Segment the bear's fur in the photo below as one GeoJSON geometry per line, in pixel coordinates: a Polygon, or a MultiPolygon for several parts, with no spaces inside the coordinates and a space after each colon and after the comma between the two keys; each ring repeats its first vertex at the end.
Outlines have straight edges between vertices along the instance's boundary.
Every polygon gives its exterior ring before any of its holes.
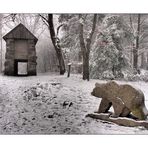
{"type": "Polygon", "coordinates": [[[112,81],[102,84],[96,83],[94,88],[91,94],[94,96],[101,98],[102,98],[98,111],[98,113],[107,113],[112,104],[113,105],[114,113],[113,117],[120,117],[118,116],[126,117],[131,114],[138,119],[143,120],[145,120],[148,114],[148,112],[145,106],[144,99],[144,95],[142,91],[133,87],[132,86],[127,84],[121,85],[117,84],[115,81],[112,81]]]}

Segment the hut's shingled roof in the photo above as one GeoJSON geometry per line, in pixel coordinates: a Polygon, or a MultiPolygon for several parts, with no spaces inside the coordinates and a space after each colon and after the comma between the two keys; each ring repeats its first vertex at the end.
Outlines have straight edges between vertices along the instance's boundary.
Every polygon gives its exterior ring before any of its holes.
{"type": "Polygon", "coordinates": [[[3,37],[4,40],[11,39],[30,39],[35,40],[36,43],[38,40],[24,25],[20,23],[19,25],[18,25],[4,36],[3,37]]]}

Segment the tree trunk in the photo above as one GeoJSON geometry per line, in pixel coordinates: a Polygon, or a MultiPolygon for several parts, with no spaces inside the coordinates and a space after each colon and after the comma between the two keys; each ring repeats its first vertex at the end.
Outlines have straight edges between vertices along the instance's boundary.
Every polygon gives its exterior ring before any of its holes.
{"type": "Polygon", "coordinates": [[[142,15],[138,14],[137,27],[137,33],[135,43],[136,41],[135,46],[133,49],[133,66],[136,71],[138,70],[138,53],[139,45],[139,41],[140,27],[140,22],[141,16],[142,15]]]}
{"type": "Polygon", "coordinates": [[[148,51],[147,53],[146,57],[147,55],[146,62],[146,70],[148,70],[148,51]]]}
{"type": "Polygon", "coordinates": [[[134,47],[133,50],[133,67],[137,72],[138,66],[138,51],[136,47],[134,47]]]}
{"type": "Polygon", "coordinates": [[[130,50],[131,54],[130,52],[130,62],[132,66],[133,64],[133,46],[130,50]]]}
{"type": "MultiPolygon", "coordinates": [[[[85,43],[83,33],[84,27],[83,29],[83,24],[84,23],[80,22],[79,27],[79,31],[80,31],[79,35],[80,45],[82,53],[83,61],[83,80],[88,80],[89,82],[89,57],[91,45],[93,35],[95,30],[97,17],[97,14],[94,14],[93,21],[92,29],[89,35],[89,36],[86,40],[86,45],[85,43]]],[[[80,19],[81,19],[81,18],[79,15],[80,19]]]]}
{"type": "Polygon", "coordinates": [[[112,71],[114,76],[116,77],[114,78],[123,77],[122,71],[122,67],[126,64],[125,63],[123,56],[123,52],[122,54],[123,50],[123,48],[121,42],[121,38],[120,37],[116,37],[113,33],[112,36],[112,38],[113,42],[116,47],[116,48],[119,52],[118,57],[119,64],[118,65],[113,67],[112,71]]]}
{"type": "Polygon", "coordinates": [[[79,32],[80,45],[82,53],[83,59],[83,80],[89,80],[89,63],[88,58],[87,60],[88,55],[84,40],[83,33],[83,25],[81,22],[79,26],[80,34],[79,32]]]}
{"type": "Polygon", "coordinates": [[[59,44],[59,40],[56,36],[53,23],[53,14],[48,14],[48,19],[49,29],[51,37],[52,42],[54,47],[56,51],[57,56],[59,64],[60,73],[62,76],[65,72],[65,64],[62,52],[62,50],[59,44]]]}
{"type": "Polygon", "coordinates": [[[81,62],[82,62],[82,53],[81,49],[78,53],[78,61],[81,62]]]}
{"type": "Polygon", "coordinates": [[[86,52],[84,57],[83,55],[83,80],[88,80],[89,82],[89,56],[86,52]]]}
{"type": "Polygon", "coordinates": [[[144,52],[141,54],[141,68],[146,69],[146,60],[144,52]]]}

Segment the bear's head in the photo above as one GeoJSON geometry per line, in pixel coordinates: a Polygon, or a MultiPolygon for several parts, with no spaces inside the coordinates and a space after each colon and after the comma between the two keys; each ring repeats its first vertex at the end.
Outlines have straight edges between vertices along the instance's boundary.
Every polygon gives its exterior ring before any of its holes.
{"type": "Polygon", "coordinates": [[[96,97],[102,98],[103,96],[104,88],[104,84],[101,84],[97,83],[96,82],[95,87],[91,93],[91,95],[95,96],[96,97]]]}

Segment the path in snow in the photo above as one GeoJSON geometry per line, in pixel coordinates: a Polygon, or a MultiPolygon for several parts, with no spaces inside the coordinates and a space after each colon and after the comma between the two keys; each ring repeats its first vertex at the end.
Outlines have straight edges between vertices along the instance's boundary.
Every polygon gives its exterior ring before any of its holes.
{"type": "MultiPolygon", "coordinates": [[[[97,109],[99,105],[100,99],[92,96],[90,94],[95,84],[98,80],[83,81],[79,75],[73,75],[69,78],[62,76],[50,74],[45,74],[47,75],[43,75],[28,77],[14,77],[0,76],[0,134],[148,134],[148,130],[142,127],[133,128],[120,126],[100,120],[88,118],[85,117],[86,114],[93,112],[97,109]]],[[[148,98],[147,87],[148,89],[148,84],[143,82],[127,82],[134,85],[143,90],[145,94],[146,98],[148,98]]],[[[119,83],[125,83],[124,81],[119,83]]]]}

